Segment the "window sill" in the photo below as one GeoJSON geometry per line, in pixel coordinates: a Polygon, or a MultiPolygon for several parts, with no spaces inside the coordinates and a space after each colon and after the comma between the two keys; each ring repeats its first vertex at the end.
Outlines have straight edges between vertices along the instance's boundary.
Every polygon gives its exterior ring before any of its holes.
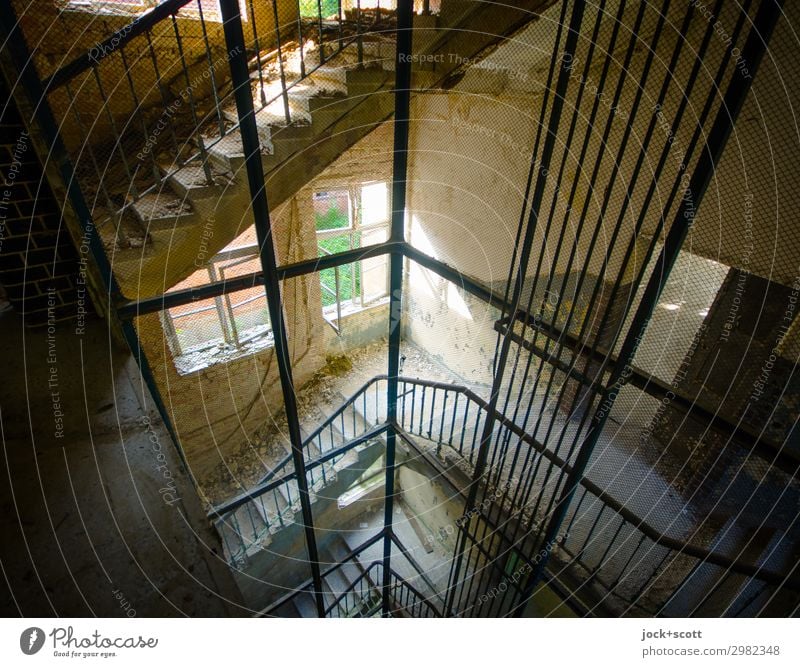
{"type": "Polygon", "coordinates": [[[274,337],[271,331],[264,335],[252,338],[238,347],[228,344],[221,343],[214,347],[185,352],[173,359],[176,370],[180,376],[189,376],[220,364],[225,364],[258,354],[274,347],[274,337]]]}
{"type": "MultiPolygon", "coordinates": [[[[360,313],[387,306],[390,300],[388,296],[385,296],[367,304],[366,306],[356,306],[351,303],[342,306],[341,317],[339,324],[347,319],[360,313]]],[[[337,310],[335,304],[322,309],[323,317],[332,327],[336,328],[337,322],[337,310]]]]}

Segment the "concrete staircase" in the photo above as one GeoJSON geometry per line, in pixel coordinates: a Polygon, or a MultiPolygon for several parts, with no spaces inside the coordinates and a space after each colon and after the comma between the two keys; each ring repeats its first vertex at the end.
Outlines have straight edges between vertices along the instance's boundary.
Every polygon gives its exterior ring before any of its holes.
{"type": "MultiPolygon", "coordinates": [[[[223,543],[226,560],[238,567],[247,567],[250,560],[268,547],[277,533],[296,524],[301,510],[299,490],[296,479],[290,479],[248,500],[233,511],[218,511],[212,516],[223,543]]],[[[376,390],[371,383],[348,400],[341,396],[341,406],[319,425],[301,424],[306,463],[312,462],[363,435],[374,426],[385,421],[385,403],[365,400],[368,391],[371,398],[376,390]]],[[[384,452],[385,439],[381,436],[366,441],[323,463],[307,470],[310,496],[315,513],[321,514],[346,492],[355,486],[364,473],[384,452]]],[[[289,451],[286,456],[263,480],[262,484],[279,479],[294,470],[289,451]]]]}
{"type": "MultiPolygon", "coordinates": [[[[757,614],[767,617],[772,615],[783,616],[787,607],[784,603],[788,594],[784,592],[775,593],[773,589],[742,575],[729,573],[725,569],[715,565],[704,563],[694,570],[680,589],[669,601],[664,609],[664,615],[678,617],[696,616],[705,617],[747,617],[757,614]]],[[[742,526],[733,519],[729,519],[712,544],[712,550],[722,552],[732,558],[740,558],[776,572],[791,571],[797,560],[797,555],[790,546],[792,542],[786,532],[765,526],[758,528],[742,526]]]]}
{"type": "MultiPolygon", "coordinates": [[[[364,564],[359,558],[345,560],[351,551],[341,536],[335,534],[320,551],[323,572],[338,562],[343,564],[323,577],[323,598],[326,609],[330,609],[329,617],[340,618],[361,618],[381,615],[381,599],[379,574],[380,568],[364,564]]],[[[317,610],[313,593],[304,589],[273,611],[275,616],[294,618],[318,618],[317,610]]]]}
{"type": "MultiPolygon", "coordinates": [[[[207,150],[205,162],[198,158],[184,165],[162,164],[162,188],[137,200],[122,217],[121,226],[129,231],[139,225],[145,235],[121,245],[110,224],[101,231],[123,293],[134,299],[162,293],[197,270],[198,249],[203,243],[206,259],[224,247],[250,225],[249,200],[243,153],[234,105],[231,101],[223,110],[231,129],[221,136],[218,128],[208,131],[204,139],[207,150]],[[204,167],[211,169],[213,184],[208,184],[204,167]]],[[[281,98],[256,113],[269,201],[272,209],[284,202],[354,144],[393,114],[394,42],[366,34],[363,44],[363,63],[359,65],[357,44],[351,44],[333,59],[318,67],[311,52],[304,57],[307,75],[288,91],[289,118],[281,98]]],[[[442,85],[463,63],[529,22],[554,0],[523,0],[515,7],[463,0],[442,0],[439,14],[414,16],[414,53],[413,88],[423,90],[442,85]]],[[[287,58],[287,80],[300,79],[298,59],[287,58]]],[[[261,93],[258,72],[253,72],[255,108],[260,107],[261,93]]],[[[275,94],[275,81],[264,84],[270,87],[270,97],[275,94]]]]}

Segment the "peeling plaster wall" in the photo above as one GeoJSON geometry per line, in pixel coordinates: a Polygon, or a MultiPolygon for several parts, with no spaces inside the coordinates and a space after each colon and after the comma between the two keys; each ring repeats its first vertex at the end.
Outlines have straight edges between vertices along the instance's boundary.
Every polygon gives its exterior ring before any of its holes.
{"type": "MultiPolygon", "coordinates": [[[[670,3],[665,29],[656,41],[654,8],[646,13],[616,107],[612,104],[639,4],[633,3],[626,10],[604,86],[602,64],[610,39],[611,15],[606,18],[588,72],[584,73],[596,8],[588,7],[568,87],[533,244],[529,275],[541,272],[568,273],[586,264],[595,277],[605,268],[605,279],[613,282],[627,256],[629,274],[642,265],[644,247],[656,232],[663,210],[667,226],[674,221],[681,192],[666,206],[682,158],[689,147],[726,46],[725,37],[736,23],[737,3],[725,3],[690,97],[684,93],[707,24],[697,15],[687,36],[678,34],[687,3],[670,3]],[[670,145],[637,240],[633,227],[643,207],[664,147],[670,145]],[[649,126],[656,119],[636,184],[628,192],[649,126]],[[597,108],[584,159],[580,160],[582,144],[595,104],[597,108]],[[674,70],[666,71],[677,41],[686,40],[674,70]],[[654,60],[647,78],[643,72],[648,50],[644,45],[653,47],[654,60]],[[656,106],[664,80],[670,81],[660,115],[656,106]],[[669,127],[681,104],[687,104],[679,128],[669,127]],[[627,149],[616,167],[618,150],[628,129],[627,149]],[[568,136],[574,108],[579,111],[573,137],[568,136]],[[565,148],[569,148],[564,173],[557,174],[565,148]],[[570,216],[566,209],[573,183],[576,189],[570,216]],[[619,236],[612,236],[618,219],[623,221],[619,236]],[[575,257],[570,268],[567,261],[574,243],[575,257]],[[594,189],[589,188],[595,168],[594,189]]],[[[553,37],[559,8],[554,6],[470,69],[452,89],[415,95],[412,106],[409,206],[409,242],[471,276],[488,283],[508,277],[530,161],[539,125],[549,59],[556,50],[553,37]]],[[[790,286],[797,276],[796,192],[798,135],[794,109],[800,104],[800,75],[792,65],[796,50],[791,28],[800,11],[793,3],[779,25],[697,217],[685,247],[693,253],[737,267],[790,286]]],[[[717,92],[700,140],[707,135],[735,66],[729,62],[721,89],[717,92]]],[[[617,1],[605,7],[609,15],[617,13],[617,1]]]]}
{"type": "Polygon", "coordinates": [[[431,271],[409,261],[404,289],[403,336],[425,350],[469,385],[487,388],[491,385],[493,360],[497,335],[493,328],[494,322],[501,316],[498,310],[449,283],[431,271]]]}

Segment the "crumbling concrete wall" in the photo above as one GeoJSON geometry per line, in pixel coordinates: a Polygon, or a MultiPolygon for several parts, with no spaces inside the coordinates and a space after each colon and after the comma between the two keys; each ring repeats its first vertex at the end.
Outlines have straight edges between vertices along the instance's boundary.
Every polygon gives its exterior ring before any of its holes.
{"type": "MultiPolygon", "coordinates": [[[[141,341],[192,471],[201,485],[218,466],[224,463],[228,454],[250,445],[256,448],[255,435],[260,428],[274,420],[281,421],[283,406],[279,375],[273,346],[221,363],[215,361],[209,352],[209,366],[185,375],[179,374],[158,313],[137,318],[136,324],[141,341]]],[[[301,384],[324,364],[325,350],[315,343],[322,338],[322,321],[319,283],[315,274],[287,281],[281,287],[295,383],[301,384]]],[[[276,211],[273,218],[275,242],[280,264],[289,263],[303,252],[311,252],[315,244],[312,234],[302,233],[303,224],[309,224],[298,217],[296,201],[291,200],[276,211]],[[300,251],[300,244],[309,245],[305,251],[300,251]]]]}
{"type": "MultiPolygon", "coordinates": [[[[260,452],[257,432],[276,418],[280,424],[283,409],[282,396],[274,348],[270,347],[223,363],[210,363],[207,367],[185,375],[178,374],[158,313],[137,318],[136,324],[142,344],[193,474],[202,486],[233,453],[249,447],[260,452]]],[[[282,282],[282,294],[295,386],[302,386],[325,364],[326,356],[342,354],[388,334],[388,307],[385,303],[347,316],[343,322],[343,335],[339,338],[323,317],[319,275],[310,274],[282,282]]],[[[318,256],[312,197],[314,192],[335,186],[389,179],[391,172],[391,126],[385,125],[371,133],[273,212],[272,219],[274,241],[279,264],[283,265],[318,256]]]]}

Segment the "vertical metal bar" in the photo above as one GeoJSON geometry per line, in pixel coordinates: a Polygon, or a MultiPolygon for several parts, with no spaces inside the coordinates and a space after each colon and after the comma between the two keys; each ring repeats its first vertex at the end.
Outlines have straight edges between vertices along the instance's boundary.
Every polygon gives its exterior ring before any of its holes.
{"type": "Polygon", "coordinates": [[[424,432],[425,410],[425,400],[427,389],[427,385],[422,385],[422,389],[420,406],[419,429],[419,435],[423,436],[424,432]]]}
{"type": "MultiPolygon", "coordinates": [[[[395,63],[396,71],[392,190],[391,241],[402,242],[405,237],[405,218],[409,131],[412,39],[413,29],[413,0],[398,0],[398,12],[395,63]]],[[[402,301],[403,253],[393,251],[390,260],[390,286],[387,403],[387,420],[390,426],[387,435],[382,591],[383,601],[382,615],[387,618],[390,614],[390,567],[396,446],[397,400],[399,383],[402,301]]]]}
{"type": "Polygon", "coordinates": [[[343,25],[342,4],[342,0],[338,0],[337,5],[338,31],[338,50],[340,51],[344,48],[343,33],[343,25]]]}
{"type": "Polygon", "coordinates": [[[334,267],[335,289],[335,293],[337,317],[337,332],[341,332],[341,326],[342,318],[341,305],[340,282],[340,278],[339,267],[338,265],[334,267]]]}
{"type": "MultiPolygon", "coordinates": [[[[135,183],[135,172],[131,172],[125,153],[122,136],[118,131],[110,103],[105,93],[98,70],[98,66],[96,64],[92,66],[92,70],[100,95],[102,106],[105,110],[109,121],[114,138],[114,148],[118,149],[129,184],[129,189],[135,201],[139,197],[138,190],[135,183]]],[[[112,153],[109,157],[109,161],[113,156],[113,147],[112,153]]]]}
{"type": "MultiPolygon", "coordinates": [[[[75,116],[77,124],[82,136],[86,138],[85,143],[97,177],[98,185],[103,194],[111,219],[115,218],[114,213],[118,207],[112,200],[103,177],[103,171],[100,169],[95,152],[92,147],[93,142],[89,140],[89,132],[84,124],[75,98],[71,90],[69,83],[66,83],[65,90],[70,103],[69,105],[75,116]]],[[[96,195],[95,200],[94,204],[96,204],[96,195]]]]}
{"type": "Polygon", "coordinates": [[[322,617],[325,613],[319,558],[307,481],[302,438],[297,411],[286,327],[283,313],[276,259],[257,128],[244,44],[244,38],[238,0],[220,0],[226,44],[232,56],[229,61],[238,114],[253,214],[259,245],[259,253],[274,336],[274,343],[292,451],[292,458],[296,474],[308,554],[318,615],[322,617]]]}
{"type": "Polygon", "coordinates": [[[320,65],[324,63],[325,59],[324,55],[323,36],[322,11],[322,0],[317,0],[318,14],[317,18],[318,22],[318,42],[320,65]]]}
{"type": "Polygon", "coordinates": [[[459,394],[457,391],[454,391],[454,402],[451,421],[450,428],[450,434],[448,439],[448,443],[452,448],[453,444],[456,416],[458,408],[459,394]]]}
{"type": "MultiPolygon", "coordinates": [[[[217,314],[221,327],[225,343],[232,343],[236,339],[233,333],[233,325],[229,320],[226,311],[226,301],[230,306],[229,294],[225,294],[224,297],[220,296],[214,297],[214,301],[217,314]]],[[[208,265],[207,269],[211,282],[216,282],[219,278],[213,263],[208,265]]],[[[232,317],[232,308],[229,313],[232,317]]]]}
{"type": "Polygon", "coordinates": [[[357,0],[356,7],[357,14],[356,17],[357,49],[357,62],[359,66],[363,66],[363,36],[361,26],[362,11],[361,9],[360,0],[357,0]]]}
{"type": "MultiPolygon", "coordinates": [[[[147,40],[151,63],[152,63],[157,86],[165,110],[170,109],[170,103],[163,82],[158,64],[155,50],[152,43],[151,30],[146,30],[145,35],[147,40]]],[[[175,153],[175,157],[174,161],[181,165],[182,161],[180,153],[180,149],[173,122],[168,122],[168,127],[175,153]]]]}
{"type": "Polygon", "coordinates": [[[202,0],[197,0],[199,18],[208,64],[208,70],[210,77],[211,90],[214,102],[214,110],[217,114],[218,126],[221,138],[225,136],[225,125],[219,95],[219,91],[216,79],[216,74],[207,32],[206,24],[204,18],[202,0]]]}
{"type": "Polygon", "coordinates": [[[283,61],[281,39],[279,29],[279,14],[277,4],[277,0],[272,0],[273,15],[275,26],[276,44],[279,69],[279,73],[281,85],[281,95],[283,100],[285,120],[287,125],[291,125],[291,115],[287,88],[286,83],[285,69],[283,61]]]}
{"type": "Polygon", "coordinates": [[[609,589],[611,590],[615,589],[625,574],[626,571],[639,549],[646,539],[646,535],[643,533],[640,537],[635,548],[633,550],[618,574],[617,578],[609,585],[609,589]]]}
{"type": "MultiPolygon", "coordinates": [[[[144,141],[148,141],[149,133],[146,121],[142,112],[139,97],[135,87],[129,64],[126,56],[124,47],[120,47],[119,51],[125,73],[127,83],[134,105],[133,115],[138,116],[142,129],[143,134],[142,137],[144,141]]],[[[152,149],[149,153],[149,159],[156,184],[161,184],[161,174],[156,159],[156,151],[152,149]]]]}
{"type": "MultiPolygon", "coordinates": [[[[257,30],[257,21],[253,3],[253,0],[249,0],[250,13],[255,52],[256,50],[256,65],[258,69],[258,76],[260,92],[261,106],[262,110],[267,105],[267,101],[262,68],[260,43],[257,30]]],[[[278,26],[276,21],[276,33],[278,30],[278,26]]]]}
{"type": "MultiPolygon", "coordinates": [[[[188,96],[193,128],[200,154],[201,162],[207,184],[214,185],[214,180],[202,132],[200,130],[200,122],[198,116],[194,98],[193,85],[190,80],[182,42],[176,17],[173,13],[171,17],[172,24],[178,50],[179,58],[184,78],[186,84],[185,91],[188,96]]],[[[241,52],[243,56],[244,53],[244,41],[242,37],[241,52]]]]}
{"type": "MultiPolygon", "coordinates": [[[[760,6],[745,44],[741,51],[741,58],[752,65],[746,76],[736,67],[721,105],[677,211],[618,356],[620,362],[613,370],[603,393],[605,399],[599,404],[555,508],[544,537],[544,544],[551,543],[556,538],[569,506],[619,392],[626,379],[625,373],[630,366],[685,239],[694,222],[695,216],[739,114],[775,26],[782,12],[783,0],[764,0],[760,6]]],[[[538,564],[527,583],[522,600],[527,600],[542,577],[549,558],[549,552],[538,564]]],[[[521,615],[524,605],[519,605],[514,615],[521,615]]]]}
{"type": "Polygon", "coordinates": [[[440,421],[440,425],[439,442],[441,443],[443,439],[444,431],[445,416],[447,408],[448,396],[448,391],[445,387],[444,392],[444,396],[442,400],[441,417],[440,421]]]}
{"type": "MultiPolygon", "coordinates": [[[[570,73],[565,67],[560,67],[555,94],[548,122],[548,129],[543,148],[543,153],[529,210],[528,222],[519,255],[519,264],[513,291],[511,312],[515,314],[519,308],[529,257],[538,220],[538,216],[544,194],[547,176],[558,130],[570,73]]],[[[479,484],[483,476],[488,453],[488,448],[493,436],[496,409],[511,344],[511,328],[502,340],[495,370],[489,405],[464,513],[469,513],[475,505],[479,484]]],[[[564,60],[573,60],[585,8],[585,0],[574,0],[564,51],[564,60]]],[[[451,582],[449,586],[444,615],[450,617],[454,601],[455,583],[458,577],[466,547],[466,530],[460,534],[451,582]]]]}
{"type": "Polygon", "coordinates": [[[297,5],[297,24],[299,48],[300,70],[300,77],[301,79],[305,78],[306,74],[304,58],[304,41],[302,19],[300,5],[298,0],[297,5]]]}

